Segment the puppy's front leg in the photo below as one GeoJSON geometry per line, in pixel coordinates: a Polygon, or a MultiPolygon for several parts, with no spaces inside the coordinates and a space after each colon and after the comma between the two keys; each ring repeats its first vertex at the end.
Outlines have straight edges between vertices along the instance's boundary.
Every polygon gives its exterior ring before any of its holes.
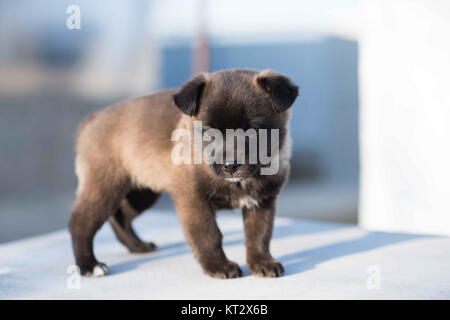
{"type": "Polygon", "coordinates": [[[186,199],[175,199],[175,205],[183,227],[184,232],[188,242],[192,249],[195,256],[202,267],[205,273],[215,278],[219,278],[223,279],[230,278],[236,278],[241,276],[242,272],[237,263],[228,260],[226,257],[222,247],[222,235],[215,221],[215,212],[205,203],[196,199],[186,199]]]}
{"type": "Polygon", "coordinates": [[[272,236],[274,216],[275,216],[275,199],[272,199],[261,204],[260,207],[250,209],[244,208],[243,211],[244,222],[246,238],[247,262],[252,275],[263,277],[280,277],[284,272],[283,266],[278,262],[274,260],[270,253],[270,241],[272,236]]]}

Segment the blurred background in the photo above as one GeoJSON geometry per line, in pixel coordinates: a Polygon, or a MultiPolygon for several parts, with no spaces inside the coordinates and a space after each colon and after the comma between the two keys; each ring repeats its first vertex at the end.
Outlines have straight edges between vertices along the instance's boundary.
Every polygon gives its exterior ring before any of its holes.
{"type": "MultiPolygon", "coordinates": [[[[342,0],[338,1],[324,0],[315,1],[293,0],[265,1],[207,0],[117,0],[113,1],[63,0],[56,1],[0,0],[0,243],[66,227],[75,193],[76,179],[74,172],[74,138],[78,123],[89,113],[121,100],[171,87],[178,87],[196,72],[231,68],[274,69],[291,77],[301,88],[299,97],[292,109],[291,131],[294,143],[291,178],[278,203],[278,215],[337,222],[358,223],[360,178],[359,151],[359,120],[361,82],[361,43],[369,44],[366,48],[376,47],[377,43],[368,42],[365,29],[369,21],[378,21],[389,29],[378,29],[388,34],[396,28],[386,18],[397,22],[406,3],[390,6],[382,1],[342,0]]],[[[156,206],[160,209],[173,209],[170,200],[166,195],[156,206]]],[[[420,15],[422,11],[420,5],[415,12],[420,15]]]]}

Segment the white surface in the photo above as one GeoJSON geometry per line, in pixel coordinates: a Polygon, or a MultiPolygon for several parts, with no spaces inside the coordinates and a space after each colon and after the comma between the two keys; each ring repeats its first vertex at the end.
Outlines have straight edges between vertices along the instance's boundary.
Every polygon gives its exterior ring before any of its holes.
{"type": "Polygon", "coordinates": [[[448,33],[450,26],[450,1],[405,0],[399,1],[368,0],[363,3],[363,26],[359,46],[360,50],[361,132],[361,196],[360,221],[362,226],[370,229],[429,233],[450,235],[450,112],[449,84],[450,80],[450,43],[448,33]]]}
{"type": "Polygon", "coordinates": [[[95,241],[96,251],[99,260],[108,264],[111,274],[102,278],[81,278],[80,289],[69,289],[66,282],[77,284],[66,271],[73,262],[69,235],[67,230],[0,245],[0,299],[107,299],[111,298],[164,299],[339,299],[427,298],[450,299],[450,238],[442,237],[367,232],[349,225],[329,224],[278,218],[272,243],[272,254],[285,265],[286,275],[275,280],[251,277],[245,264],[245,252],[243,242],[242,220],[239,215],[219,214],[219,224],[224,234],[225,250],[229,258],[243,265],[244,277],[239,279],[225,280],[212,279],[204,275],[185,243],[177,217],[170,213],[156,213],[150,211],[137,220],[136,227],[144,239],[153,240],[159,245],[159,251],[142,255],[130,254],[115,239],[109,226],[102,228],[95,241]]]}

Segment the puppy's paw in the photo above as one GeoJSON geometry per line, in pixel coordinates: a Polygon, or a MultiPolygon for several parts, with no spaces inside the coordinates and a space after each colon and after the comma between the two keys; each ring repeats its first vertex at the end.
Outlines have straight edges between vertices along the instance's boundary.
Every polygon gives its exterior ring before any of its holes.
{"type": "Polygon", "coordinates": [[[101,277],[107,275],[109,272],[109,270],[105,263],[97,263],[94,267],[88,268],[90,267],[80,267],[80,272],[82,276],[89,277],[101,277]]]}
{"type": "Polygon", "coordinates": [[[142,242],[136,244],[131,247],[129,247],[129,251],[132,253],[147,253],[151,252],[156,251],[157,247],[153,242],[142,242]]]}
{"type": "Polygon", "coordinates": [[[258,261],[250,263],[249,264],[249,269],[252,275],[260,277],[279,277],[283,275],[284,271],[282,264],[274,260],[265,260],[261,261],[258,261]]]}
{"type": "Polygon", "coordinates": [[[204,265],[204,272],[208,275],[214,278],[222,279],[226,279],[237,278],[242,276],[242,272],[238,264],[234,262],[225,260],[227,261],[210,262],[204,265]]]}

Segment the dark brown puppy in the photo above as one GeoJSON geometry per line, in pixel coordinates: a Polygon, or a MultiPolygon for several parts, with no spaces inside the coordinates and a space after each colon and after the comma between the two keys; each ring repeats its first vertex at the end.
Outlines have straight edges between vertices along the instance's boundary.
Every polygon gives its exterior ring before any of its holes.
{"type": "Polygon", "coordinates": [[[259,72],[248,70],[228,70],[194,76],[179,90],[167,90],[121,103],[90,115],[80,126],[76,149],[76,168],[79,184],[70,226],[75,257],[83,275],[101,276],[109,272],[105,264],[97,262],[93,250],[93,240],[96,232],[108,218],[118,238],[131,252],[151,252],[157,247],[152,243],[143,242],[134,232],[131,225],[132,219],[151,206],[162,192],[171,193],[188,242],[202,267],[208,275],[219,278],[232,278],[241,276],[241,271],[237,264],[227,259],[222,248],[222,235],[215,222],[215,210],[230,208],[242,208],[243,212],[246,240],[247,260],[251,273],[258,276],[275,277],[283,273],[283,266],[273,259],[269,251],[277,196],[287,179],[289,172],[290,147],[288,131],[289,109],[298,95],[298,88],[286,77],[269,70],[259,72]],[[194,120],[201,120],[204,128],[215,128],[223,132],[227,129],[279,129],[279,171],[272,175],[260,175],[260,165],[244,164],[239,166],[227,164],[175,164],[171,158],[172,150],[176,143],[170,139],[173,131],[182,128],[192,131],[194,120]]]}

